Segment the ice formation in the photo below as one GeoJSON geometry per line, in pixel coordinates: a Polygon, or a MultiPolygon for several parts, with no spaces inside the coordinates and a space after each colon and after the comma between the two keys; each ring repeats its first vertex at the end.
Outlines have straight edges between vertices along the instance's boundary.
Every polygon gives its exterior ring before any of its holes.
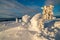
{"type": "Polygon", "coordinates": [[[53,7],[55,6],[51,5],[48,5],[50,6],[45,6],[41,9],[43,9],[43,19],[45,19],[49,20],[53,19],[53,7]]]}

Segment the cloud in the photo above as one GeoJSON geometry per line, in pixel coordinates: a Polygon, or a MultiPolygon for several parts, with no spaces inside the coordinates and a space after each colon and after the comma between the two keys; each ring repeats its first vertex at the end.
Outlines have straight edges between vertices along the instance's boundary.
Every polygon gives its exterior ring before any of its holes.
{"type": "Polygon", "coordinates": [[[23,5],[15,0],[0,0],[0,17],[2,12],[3,13],[2,16],[5,15],[11,16],[11,15],[15,17],[17,16],[17,17],[21,16],[25,14],[34,13],[32,12],[33,10],[23,5]]]}
{"type": "Polygon", "coordinates": [[[60,5],[60,0],[46,0],[45,3],[45,5],[51,5],[49,4],[56,5],[60,5]]]}
{"type": "Polygon", "coordinates": [[[27,6],[32,9],[33,9],[37,12],[41,12],[41,6],[35,5],[30,5],[32,6],[27,6]]]}

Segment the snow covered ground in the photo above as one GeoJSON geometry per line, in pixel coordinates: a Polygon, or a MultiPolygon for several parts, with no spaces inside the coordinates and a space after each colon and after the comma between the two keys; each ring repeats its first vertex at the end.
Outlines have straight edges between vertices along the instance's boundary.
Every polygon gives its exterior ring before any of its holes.
{"type": "MultiPolygon", "coordinates": [[[[38,18],[35,19],[34,17],[32,19],[33,21],[30,22],[29,20],[27,20],[27,18],[30,19],[30,18],[28,18],[28,16],[27,16],[26,20],[23,18],[21,22],[18,23],[15,23],[15,21],[8,21],[8,22],[0,22],[0,40],[60,40],[60,21],[54,21],[54,20],[50,22],[48,22],[48,24],[46,28],[42,28],[42,30],[40,30],[41,28],[38,27],[38,25],[37,25],[37,19],[39,19],[39,16],[40,16],[39,14],[36,14],[39,15],[38,18]],[[29,22],[26,22],[26,20],[29,22]],[[33,26],[31,24],[33,24],[33,26]],[[35,22],[35,25],[34,25],[35,22]],[[25,22],[24,21],[25,21],[25,22]],[[33,22],[34,21],[34,22],[33,22]],[[31,22],[32,22],[32,23],[31,22]],[[48,27],[49,26],[49,27],[48,27]]],[[[37,17],[35,16],[35,17],[37,17]]],[[[25,16],[26,17],[26,16],[25,16]]]]}

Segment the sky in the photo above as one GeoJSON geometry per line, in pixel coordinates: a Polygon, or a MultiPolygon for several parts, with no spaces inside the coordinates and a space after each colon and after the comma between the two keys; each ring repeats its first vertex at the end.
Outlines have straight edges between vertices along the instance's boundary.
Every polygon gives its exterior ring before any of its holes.
{"type": "Polygon", "coordinates": [[[50,4],[54,5],[54,10],[53,8],[54,15],[60,15],[60,0],[0,0],[0,18],[6,18],[17,17],[21,17],[26,14],[30,15],[31,16],[36,14],[37,13],[42,13],[42,11],[41,7],[43,7],[45,5],[50,5],[50,4]]]}

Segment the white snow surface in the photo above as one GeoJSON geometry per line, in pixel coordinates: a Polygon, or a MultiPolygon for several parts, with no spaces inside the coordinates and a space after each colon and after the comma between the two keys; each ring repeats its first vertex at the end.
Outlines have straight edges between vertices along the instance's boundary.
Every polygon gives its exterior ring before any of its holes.
{"type": "MultiPolygon", "coordinates": [[[[30,19],[30,16],[27,15],[26,14],[22,20],[24,20],[18,23],[15,23],[15,21],[1,22],[0,23],[0,40],[59,40],[60,38],[60,27],[59,29],[60,25],[60,20],[59,22],[55,22],[54,24],[58,24],[58,26],[55,26],[47,27],[42,30],[40,30],[40,28],[38,26],[38,22],[37,22],[40,18],[40,14],[37,14],[30,19]]],[[[50,24],[49,23],[49,25],[50,25],[50,24]]]]}

